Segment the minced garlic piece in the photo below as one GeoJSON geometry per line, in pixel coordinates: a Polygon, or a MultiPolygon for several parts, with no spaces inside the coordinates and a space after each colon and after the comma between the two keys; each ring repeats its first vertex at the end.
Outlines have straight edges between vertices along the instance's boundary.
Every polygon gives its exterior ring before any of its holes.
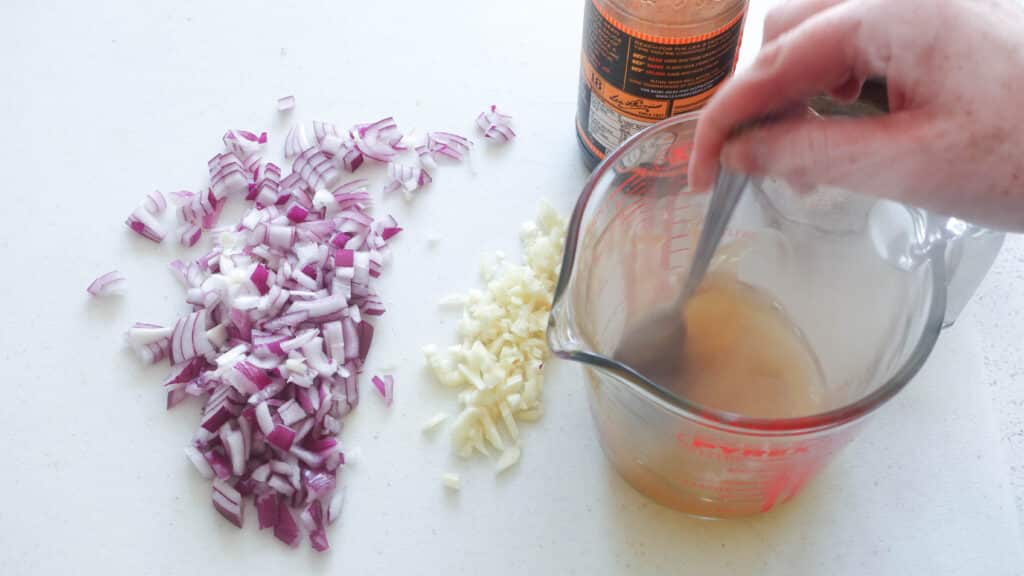
{"type": "Polygon", "coordinates": [[[461,480],[458,474],[451,473],[447,473],[442,476],[442,482],[445,487],[452,490],[457,491],[461,489],[461,480]]]}
{"type": "Polygon", "coordinates": [[[424,423],[422,430],[425,434],[434,430],[443,422],[448,418],[448,415],[444,413],[438,413],[424,423]]]}

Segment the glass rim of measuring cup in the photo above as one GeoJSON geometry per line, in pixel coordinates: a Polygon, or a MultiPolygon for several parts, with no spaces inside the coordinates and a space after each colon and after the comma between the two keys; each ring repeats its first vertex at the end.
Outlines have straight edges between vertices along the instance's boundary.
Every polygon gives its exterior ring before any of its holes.
{"type": "MultiPolygon", "coordinates": [[[[665,119],[637,133],[604,158],[591,174],[576,203],[570,219],[560,271],[554,294],[547,332],[548,345],[556,356],[612,372],[650,400],[677,415],[716,429],[750,434],[789,435],[819,432],[857,421],[885,403],[902,390],[918,372],[929,356],[943,327],[946,305],[945,241],[940,239],[927,246],[925,256],[929,263],[932,283],[931,302],[918,340],[902,366],[883,384],[857,400],[827,411],[798,417],[782,418],[750,417],[701,405],[671,392],[655,384],[635,370],[609,357],[567,343],[573,339],[568,330],[573,326],[567,292],[575,272],[578,244],[591,200],[603,200],[608,190],[597,191],[597,185],[614,165],[642,142],[678,125],[694,122],[700,115],[699,110],[665,119]]],[[[588,341],[586,347],[593,348],[588,341]]]]}

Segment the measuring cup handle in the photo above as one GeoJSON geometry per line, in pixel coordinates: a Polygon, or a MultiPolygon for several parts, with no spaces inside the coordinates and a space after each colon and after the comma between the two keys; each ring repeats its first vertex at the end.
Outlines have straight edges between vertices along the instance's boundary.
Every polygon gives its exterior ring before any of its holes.
{"type": "Polygon", "coordinates": [[[1005,233],[990,230],[955,220],[950,220],[947,229],[951,235],[947,239],[946,263],[947,305],[944,322],[944,328],[953,325],[991,268],[1005,240],[1005,233]]]}

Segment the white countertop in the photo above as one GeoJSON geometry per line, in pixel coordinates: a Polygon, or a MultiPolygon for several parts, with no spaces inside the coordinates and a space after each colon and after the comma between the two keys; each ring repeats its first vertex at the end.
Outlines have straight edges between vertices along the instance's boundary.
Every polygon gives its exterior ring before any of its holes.
{"type": "MultiPolygon", "coordinates": [[[[558,361],[549,365],[545,419],[525,431],[523,462],[506,477],[495,479],[489,462],[456,463],[443,438],[423,439],[420,423],[455,400],[426,377],[418,350],[425,343],[445,344],[454,338],[454,321],[434,305],[440,296],[475,285],[480,250],[517,251],[518,224],[530,218],[542,197],[567,214],[585,177],[573,134],[582,1],[468,2],[99,2],[20,3],[0,23],[0,65],[8,78],[1,93],[7,219],[0,230],[5,328],[0,334],[5,400],[0,406],[5,461],[0,479],[0,574],[223,574],[227,573],[562,574],[1024,574],[1024,321],[1024,239],[1012,238],[989,279],[955,328],[945,333],[923,372],[797,500],[763,517],[717,522],[692,520],[639,497],[606,466],[589,419],[578,370],[558,361]],[[154,246],[125,232],[121,221],[147,191],[198,187],[226,128],[268,129],[279,146],[286,126],[274,109],[277,96],[296,94],[295,120],[327,119],[346,125],[394,114],[402,126],[470,132],[476,112],[494,102],[514,114],[520,139],[506,149],[483,148],[470,167],[444,167],[416,203],[381,200],[406,228],[381,288],[389,311],[380,322],[370,366],[397,363],[396,404],[388,411],[368,393],[341,435],[345,445],[361,447],[363,457],[344,471],[349,496],[340,525],[330,528],[331,552],[291,551],[250,524],[240,533],[209,506],[209,489],[181,455],[198,417],[189,406],[166,414],[159,384],[165,368],[143,369],[121,347],[121,333],[134,320],[169,321],[185,309],[164,265],[178,253],[173,245],[154,246]],[[91,303],[83,291],[93,277],[116,266],[129,277],[129,292],[121,299],[91,303]],[[448,469],[462,473],[465,488],[455,495],[444,492],[438,477],[448,469]],[[434,232],[443,236],[436,251],[425,240],[434,232]]],[[[753,1],[751,21],[759,21],[766,3],[753,1]]],[[[744,44],[748,57],[758,43],[756,32],[744,44]]]]}
{"type": "Polygon", "coordinates": [[[1014,235],[1008,238],[998,259],[973,300],[968,306],[954,330],[974,330],[980,335],[984,372],[984,385],[989,389],[998,427],[999,444],[1006,457],[1019,525],[1024,535],[1024,352],[1024,269],[1024,236],[1014,235]]]}

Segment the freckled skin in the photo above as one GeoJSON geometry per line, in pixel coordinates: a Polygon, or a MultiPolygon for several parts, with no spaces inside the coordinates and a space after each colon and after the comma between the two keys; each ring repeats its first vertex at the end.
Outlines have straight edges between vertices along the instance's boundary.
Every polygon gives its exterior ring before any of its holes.
{"type": "Polygon", "coordinates": [[[704,110],[697,133],[691,168],[691,182],[697,189],[711,186],[720,159],[738,170],[787,178],[798,186],[826,184],[895,199],[998,228],[1024,232],[1024,80],[1024,4],[1014,0],[930,0],[926,3],[901,0],[792,0],[775,8],[765,20],[765,44],[756,62],[723,87],[704,110]],[[856,96],[865,77],[886,77],[891,115],[878,118],[850,119],[793,119],[744,134],[725,145],[727,135],[738,124],[799,103],[822,91],[847,100],[856,96]]]}

